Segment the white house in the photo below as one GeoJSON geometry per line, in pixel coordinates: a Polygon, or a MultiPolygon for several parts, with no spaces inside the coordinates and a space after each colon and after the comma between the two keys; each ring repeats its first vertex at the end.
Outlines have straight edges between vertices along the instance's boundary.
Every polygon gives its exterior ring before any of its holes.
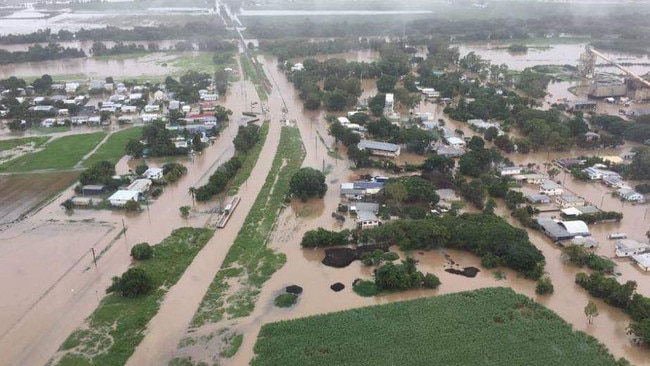
{"type": "Polygon", "coordinates": [[[615,253],[617,257],[628,257],[642,253],[650,249],[650,246],[646,243],[641,242],[631,239],[621,239],[616,242],[615,247],[616,248],[615,253]]]}
{"type": "Polygon", "coordinates": [[[151,105],[146,105],[144,108],[144,112],[147,113],[151,113],[160,111],[160,106],[157,104],[149,104],[151,105]]]}
{"type": "Polygon", "coordinates": [[[140,192],[127,190],[119,190],[109,197],[109,201],[111,205],[120,207],[125,205],[129,201],[138,201],[140,197],[140,192]]]}
{"type": "Polygon", "coordinates": [[[137,111],[137,106],[123,106],[122,108],[121,106],[121,112],[129,114],[138,112],[137,111]]]}
{"type": "Polygon", "coordinates": [[[163,169],[161,168],[149,168],[144,172],[143,176],[149,179],[157,180],[162,179],[163,175],[163,169]]]}
{"type": "Polygon", "coordinates": [[[346,126],[350,124],[350,120],[346,117],[338,117],[337,120],[342,126],[346,126]]]}
{"type": "Polygon", "coordinates": [[[357,226],[361,229],[366,229],[375,227],[380,225],[380,222],[376,215],[379,210],[379,204],[375,203],[362,202],[358,202],[350,207],[350,211],[357,213],[357,226]]]}
{"type": "Polygon", "coordinates": [[[293,72],[296,71],[300,71],[304,70],[304,65],[301,63],[296,63],[291,67],[291,71],[293,72]]]}
{"type": "Polygon", "coordinates": [[[143,194],[147,192],[150,188],[152,185],[152,181],[149,179],[135,179],[127,188],[127,190],[132,191],[139,192],[137,193],[143,194]]]}
{"type": "Polygon", "coordinates": [[[600,167],[592,166],[594,167],[590,167],[583,169],[583,172],[587,174],[590,180],[600,180],[604,178],[605,177],[616,177],[620,178],[620,175],[617,173],[612,171],[599,168],[600,167]]]}
{"type": "Polygon", "coordinates": [[[564,188],[560,185],[556,183],[551,180],[544,180],[540,185],[539,193],[551,196],[555,196],[560,195],[564,193],[564,188]]]}

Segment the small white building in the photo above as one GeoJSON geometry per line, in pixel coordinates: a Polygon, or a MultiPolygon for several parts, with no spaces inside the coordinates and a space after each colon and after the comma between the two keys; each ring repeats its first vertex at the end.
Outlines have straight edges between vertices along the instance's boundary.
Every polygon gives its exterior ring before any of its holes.
{"type": "Polygon", "coordinates": [[[157,104],[149,104],[151,105],[146,105],[144,108],[144,112],[147,113],[159,112],[160,110],[160,106],[157,104]]]}
{"type": "Polygon", "coordinates": [[[523,167],[514,166],[512,167],[504,167],[500,168],[500,175],[503,176],[509,176],[518,175],[522,173],[523,167]]]}
{"type": "Polygon", "coordinates": [[[540,187],[539,192],[546,195],[553,196],[562,195],[564,192],[564,188],[560,185],[552,181],[547,179],[540,184],[540,187]]]}
{"type": "Polygon", "coordinates": [[[122,106],[121,108],[121,112],[128,114],[136,113],[137,111],[137,106],[132,106],[128,105],[130,106],[122,106]]]}
{"type": "Polygon", "coordinates": [[[635,255],[640,254],[650,249],[650,246],[646,243],[645,243],[631,239],[621,239],[616,242],[615,247],[616,248],[615,253],[617,257],[629,257],[635,255]]]}
{"type": "Polygon", "coordinates": [[[648,272],[649,270],[650,272],[650,253],[644,253],[646,254],[642,254],[634,255],[633,254],[632,259],[636,265],[644,271],[648,272]]]}
{"type": "Polygon", "coordinates": [[[617,191],[622,200],[633,202],[644,202],[645,200],[645,196],[637,192],[633,189],[627,188],[622,188],[617,191]]]}
{"type": "Polygon", "coordinates": [[[162,179],[163,175],[163,169],[161,168],[149,168],[144,172],[143,176],[147,178],[148,179],[157,180],[162,179]]]}
{"type": "Polygon", "coordinates": [[[149,179],[135,179],[127,188],[127,190],[132,191],[139,192],[137,193],[143,194],[147,192],[150,188],[152,185],[152,181],[149,179]]]}
{"type": "Polygon", "coordinates": [[[384,109],[385,113],[390,114],[394,112],[394,94],[392,93],[387,93],[385,96],[385,104],[384,109]]]}
{"type": "Polygon", "coordinates": [[[346,117],[338,117],[337,120],[342,126],[346,126],[350,124],[350,120],[346,117]]]}
{"type": "Polygon", "coordinates": [[[462,139],[458,137],[454,136],[449,136],[451,137],[446,137],[445,140],[447,144],[448,145],[453,148],[463,148],[466,146],[466,142],[462,139]]]}
{"type": "Polygon", "coordinates": [[[291,71],[293,72],[296,71],[300,71],[304,70],[304,65],[301,63],[296,63],[291,67],[291,71]]]}
{"type": "Polygon", "coordinates": [[[140,197],[140,192],[136,191],[124,190],[119,190],[112,195],[108,199],[111,205],[119,207],[123,206],[129,201],[138,201],[140,197]]]}

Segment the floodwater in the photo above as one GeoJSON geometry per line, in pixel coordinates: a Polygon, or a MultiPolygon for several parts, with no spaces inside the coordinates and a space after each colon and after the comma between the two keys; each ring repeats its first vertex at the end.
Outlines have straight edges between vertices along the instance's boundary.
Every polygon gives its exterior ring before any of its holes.
{"type": "MultiPolygon", "coordinates": [[[[459,49],[461,58],[471,51],[485,59],[490,60],[492,64],[500,65],[505,63],[511,70],[520,70],[538,65],[570,65],[577,66],[580,55],[585,51],[586,43],[560,44],[555,44],[535,46],[530,46],[527,53],[511,53],[507,51],[508,44],[494,43],[481,43],[477,44],[461,44],[457,45],[459,49]]],[[[646,64],[626,66],[630,71],[639,74],[644,74],[650,71],[650,58],[646,55],[637,55],[626,53],[601,50],[604,55],[616,62],[621,63],[629,63],[646,64]]],[[[607,62],[598,58],[596,72],[621,73],[617,67],[600,65],[607,62]]]]}
{"type": "Polygon", "coordinates": [[[144,76],[165,76],[176,71],[176,67],[168,66],[163,66],[164,63],[173,61],[179,55],[171,55],[161,52],[147,54],[142,56],[126,57],[122,59],[105,58],[96,58],[92,57],[24,63],[3,65],[0,69],[0,78],[6,78],[12,76],[20,77],[39,76],[44,74],[55,75],[85,75],[89,77],[105,77],[112,76],[118,78],[124,78],[144,76]]]}
{"type": "MultiPolygon", "coordinates": [[[[246,94],[254,95],[254,87],[247,81],[242,88],[236,83],[226,98],[227,105],[234,111],[234,117],[214,146],[209,147],[200,155],[190,158],[179,158],[188,168],[188,174],[175,183],[165,187],[162,195],[138,214],[128,214],[118,211],[76,209],[69,216],[58,206],[66,199],[73,195],[72,188],[65,190],[50,204],[18,224],[12,225],[0,234],[0,257],[3,264],[0,268],[0,278],[12,280],[1,283],[4,296],[0,299],[2,318],[0,322],[0,365],[33,365],[46,363],[69,334],[81,325],[83,320],[96,308],[113,276],[123,273],[130,263],[129,248],[139,242],[157,243],[169,235],[173,229],[185,226],[202,227],[209,219],[209,214],[203,213],[215,206],[214,202],[193,205],[188,187],[197,187],[205,183],[212,171],[232,156],[234,150],[231,142],[239,125],[237,120],[248,104],[242,103],[246,94]],[[179,207],[192,204],[193,209],[187,221],[180,217],[179,207]],[[100,257],[95,269],[89,250],[92,246],[100,257]],[[118,235],[123,228],[127,228],[126,235],[118,235]]],[[[126,173],[131,165],[125,157],[116,165],[117,173],[126,173]]],[[[210,256],[206,256],[203,268],[216,268],[210,256]]],[[[253,184],[247,184],[241,189],[244,194],[253,184]]],[[[209,275],[203,279],[208,283],[213,277],[209,275]]],[[[155,163],[154,159],[148,159],[149,164],[155,163]]]]}

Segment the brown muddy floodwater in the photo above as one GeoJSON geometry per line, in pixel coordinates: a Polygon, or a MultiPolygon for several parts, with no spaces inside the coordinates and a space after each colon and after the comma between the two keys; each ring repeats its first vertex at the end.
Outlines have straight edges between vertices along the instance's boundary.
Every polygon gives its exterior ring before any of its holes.
{"type": "Polygon", "coordinates": [[[162,53],[152,53],[142,56],[119,59],[113,59],[95,58],[91,57],[71,59],[24,63],[3,65],[0,69],[0,77],[5,78],[12,76],[20,77],[39,76],[44,74],[55,75],[86,75],[90,77],[104,77],[113,76],[119,78],[124,78],[144,76],[162,76],[167,75],[176,71],[175,67],[161,65],[165,62],[170,62],[178,56],[162,53]]]}

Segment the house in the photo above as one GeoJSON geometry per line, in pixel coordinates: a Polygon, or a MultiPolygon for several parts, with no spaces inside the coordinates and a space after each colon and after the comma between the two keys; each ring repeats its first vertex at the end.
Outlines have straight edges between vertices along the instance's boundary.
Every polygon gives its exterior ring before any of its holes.
{"type": "Polygon", "coordinates": [[[105,186],[103,185],[85,185],[83,186],[82,187],[82,194],[85,195],[100,195],[104,193],[105,191],[105,186]]]}
{"type": "Polygon", "coordinates": [[[123,190],[119,190],[112,195],[108,199],[111,205],[119,207],[123,206],[129,201],[135,201],[137,202],[140,198],[141,193],[137,191],[123,190]]]}
{"type": "Polygon", "coordinates": [[[66,82],[65,85],[65,89],[66,93],[71,94],[73,94],[79,88],[80,84],[76,82],[66,82]]]}
{"type": "Polygon", "coordinates": [[[48,128],[53,127],[56,123],[56,119],[52,118],[47,118],[41,122],[41,126],[43,127],[47,127],[48,128]]]}
{"type": "Polygon", "coordinates": [[[168,108],[170,111],[175,110],[181,109],[180,108],[180,102],[176,100],[171,100],[173,101],[169,101],[169,105],[168,108]]]}
{"type": "Polygon", "coordinates": [[[449,136],[451,137],[445,137],[445,141],[447,145],[453,148],[464,148],[466,144],[466,142],[462,139],[458,137],[454,136],[449,136]]]}
{"type": "Polygon", "coordinates": [[[527,199],[530,203],[537,204],[547,204],[551,203],[551,199],[548,195],[536,194],[531,194],[526,196],[526,201],[527,199]]]}
{"type": "Polygon", "coordinates": [[[579,206],[583,206],[586,204],[585,203],[584,199],[578,196],[571,194],[560,194],[562,195],[558,195],[555,199],[556,203],[560,205],[561,207],[566,208],[579,206]]]}
{"type": "Polygon", "coordinates": [[[518,174],[513,177],[516,181],[523,181],[528,184],[535,184],[539,185],[540,184],[544,181],[548,179],[549,178],[545,175],[537,173],[532,173],[528,174],[518,174]]]}
{"type": "Polygon", "coordinates": [[[461,199],[453,189],[437,189],[436,192],[440,199],[440,201],[452,202],[456,201],[460,201],[461,199]]]}
{"type": "Polygon", "coordinates": [[[380,225],[380,221],[376,216],[379,210],[379,204],[375,203],[359,202],[355,204],[350,206],[350,211],[357,214],[357,224],[358,228],[362,229],[366,229],[378,226],[380,225]]]}
{"type": "Polygon", "coordinates": [[[452,158],[459,157],[465,154],[465,150],[461,148],[457,148],[451,147],[444,145],[440,145],[435,148],[435,151],[438,155],[452,158]]]}
{"type": "Polygon", "coordinates": [[[596,102],[586,101],[578,101],[573,104],[573,110],[579,111],[590,110],[596,110],[597,104],[596,102]]]}
{"type": "Polygon", "coordinates": [[[132,191],[139,192],[137,193],[143,194],[147,192],[150,188],[153,182],[149,179],[135,179],[127,188],[127,190],[132,191]]]}
{"type": "Polygon", "coordinates": [[[604,184],[610,187],[617,188],[628,188],[627,183],[619,176],[607,176],[602,178],[602,180],[604,184]]]}
{"type": "Polygon", "coordinates": [[[394,94],[392,93],[387,93],[385,96],[385,104],[384,109],[385,113],[390,114],[394,112],[394,94]]]}
{"type": "Polygon", "coordinates": [[[138,112],[137,111],[137,106],[123,106],[122,108],[121,106],[121,112],[129,114],[138,112]]]}
{"type": "Polygon", "coordinates": [[[360,150],[370,150],[373,155],[388,157],[392,158],[396,157],[400,155],[400,146],[395,144],[383,142],[374,141],[370,140],[361,140],[357,145],[360,150]]]}
{"type": "Polygon", "coordinates": [[[91,197],[76,197],[76,196],[71,198],[71,201],[74,206],[93,206],[95,203],[91,197]]]}
{"type": "Polygon", "coordinates": [[[512,167],[501,167],[500,170],[500,175],[503,176],[507,176],[518,175],[522,173],[523,168],[521,167],[514,166],[512,167]]]}
{"type": "Polygon", "coordinates": [[[633,255],[632,258],[633,262],[640,268],[644,271],[650,271],[650,253],[643,253],[645,254],[641,254],[633,255]]]}
{"type": "Polygon", "coordinates": [[[207,93],[200,95],[200,99],[204,101],[216,101],[219,97],[219,95],[215,93],[207,93]]]}
{"type": "Polygon", "coordinates": [[[539,192],[546,195],[553,196],[560,195],[564,193],[564,188],[560,185],[552,181],[547,179],[540,184],[540,187],[539,192]]]}
{"type": "Polygon", "coordinates": [[[577,217],[577,216],[593,214],[600,212],[600,211],[597,207],[593,206],[576,206],[572,207],[564,208],[560,210],[563,216],[570,217],[577,217]]]}
{"type": "Polygon", "coordinates": [[[589,167],[582,170],[582,172],[586,173],[588,176],[590,180],[600,180],[604,178],[610,176],[619,177],[621,176],[617,173],[609,170],[602,169],[594,166],[593,167],[589,167]]]}
{"type": "Polygon", "coordinates": [[[161,168],[148,168],[142,175],[148,179],[155,180],[159,180],[163,178],[163,169],[161,168]]]}
{"type": "Polygon", "coordinates": [[[645,201],[645,197],[641,194],[630,188],[622,188],[617,191],[617,192],[621,199],[625,201],[636,202],[643,202],[645,201]]]}
{"type": "Polygon", "coordinates": [[[586,160],[583,159],[569,158],[558,159],[557,163],[564,168],[568,169],[572,169],[574,166],[579,165],[585,164],[586,160]]]}
{"type": "Polygon", "coordinates": [[[176,148],[189,148],[189,144],[188,141],[182,138],[177,138],[179,139],[174,139],[174,141],[173,142],[176,148]]]}
{"type": "Polygon", "coordinates": [[[469,125],[470,125],[479,130],[486,130],[492,127],[496,128],[499,136],[504,134],[500,127],[500,124],[493,122],[487,122],[481,119],[471,119],[467,121],[469,125]]]}
{"type": "Polygon", "coordinates": [[[583,237],[591,235],[586,223],[578,220],[574,221],[560,221],[547,217],[539,217],[537,220],[541,230],[554,241],[571,239],[578,236],[582,236],[583,237]]]}
{"type": "Polygon", "coordinates": [[[80,125],[88,123],[88,119],[90,119],[86,116],[72,116],[71,119],[71,123],[75,125],[80,125]]]}
{"type": "Polygon", "coordinates": [[[361,199],[367,195],[371,195],[379,193],[384,187],[384,182],[375,182],[357,181],[350,183],[342,183],[340,187],[340,194],[344,196],[349,199],[361,199]]]}
{"type": "Polygon", "coordinates": [[[296,63],[291,67],[291,71],[293,72],[296,71],[300,71],[304,70],[304,65],[301,63],[296,63]]]}
{"type": "Polygon", "coordinates": [[[34,107],[32,107],[34,112],[54,112],[55,110],[56,109],[52,106],[48,105],[38,105],[34,107]]]}
{"type": "Polygon", "coordinates": [[[101,122],[101,118],[98,116],[92,116],[94,117],[90,117],[87,119],[87,123],[90,125],[99,125],[101,122]]]}
{"type": "Polygon", "coordinates": [[[342,126],[346,126],[350,124],[350,120],[346,117],[338,117],[337,120],[342,126]]]}
{"type": "Polygon", "coordinates": [[[650,246],[646,243],[638,241],[631,239],[621,239],[616,242],[615,247],[615,255],[618,257],[629,257],[635,255],[640,254],[650,249],[650,246]]]}
{"type": "Polygon", "coordinates": [[[151,105],[146,105],[144,108],[144,112],[147,113],[159,112],[160,110],[160,106],[157,104],[149,104],[151,105]]]}

